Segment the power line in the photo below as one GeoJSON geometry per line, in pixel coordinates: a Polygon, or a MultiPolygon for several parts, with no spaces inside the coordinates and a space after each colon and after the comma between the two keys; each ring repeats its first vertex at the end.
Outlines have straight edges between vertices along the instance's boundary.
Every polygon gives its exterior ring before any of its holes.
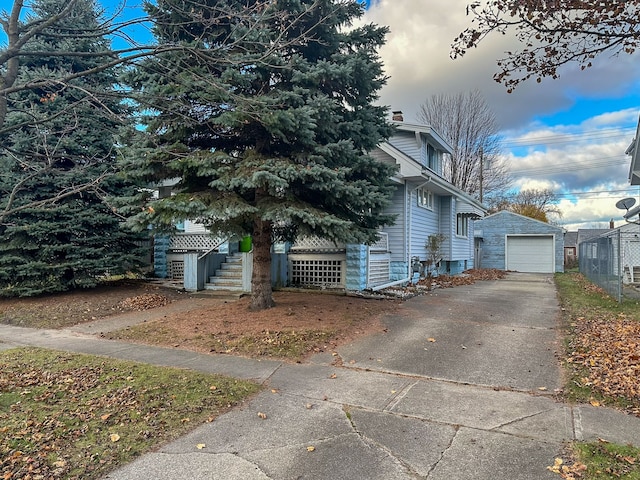
{"type": "Polygon", "coordinates": [[[637,187],[631,187],[623,189],[592,191],[566,192],[554,193],[553,196],[561,199],[573,197],[579,197],[582,199],[594,198],[598,198],[602,199],[603,197],[592,195],[605,194],[605,193],[612,194],[618,194],[623,193],[631,195],[634,195],[638,193],[637,187]]]}
{"type": "Polygon", "coordinates": [[[565,143],[587,140],[620,138],[621,137],[634,137],[636,126],[631,127],[623,127],[589,131],[578,133],[555,134],[555,135],[535,137],[518,140],[513,140],[509,142],[503,142],[501,146],[508,147],[517,147],[541,145],[565,143]]]}
{"type": "Polygon", "coordinates": [[[621,155],[616,155],[616,156],[596,158],[589,162],[585,163],[578,163],[576,162],[568,164],[544,166],[516,169],[511,169],[510,172],[513,175],[523,175],[536,176],[556,173],[560,173],[597,168],[622,165],[628,162],[628,157],[621,155]],[[610,161],[616,159],[616,161],[610,161]]]}

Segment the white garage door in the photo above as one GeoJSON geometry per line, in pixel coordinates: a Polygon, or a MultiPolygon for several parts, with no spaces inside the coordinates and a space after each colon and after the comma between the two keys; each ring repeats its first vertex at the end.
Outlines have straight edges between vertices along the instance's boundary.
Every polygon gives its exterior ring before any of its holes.
{"type": "Polygon", "coordinates": [[[554,242],[552,236],[508,236],[506,240],[506,266],[507,270],[523,272],[540,273],[554,273],[554,242]]]}

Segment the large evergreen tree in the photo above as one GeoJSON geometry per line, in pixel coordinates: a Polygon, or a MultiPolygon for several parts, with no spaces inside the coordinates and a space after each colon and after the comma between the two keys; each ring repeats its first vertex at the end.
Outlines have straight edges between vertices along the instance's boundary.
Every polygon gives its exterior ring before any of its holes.
{"type": "MultiPolygon", "coordinates": [[[[28,84],[30,78],[52,78],[51,82],[38,88],[24,89],[5,96],[7,107],[3,133],[0,139],[0,208],[4,213],[0,227],[0,295],[31,295],[96,285],[99,276],[109,273],[119,273],[140,264],[140,252],[135,242],[139,237],[124,229],[122,219],[106,201],[109,197],[130,194],[130,189],[115,173],[115,136],[126,113],[119,100],[104,94],[114,91],[117,73],[113,68],[62,83],[54,79],[98,66],[109,54],[109,43],[106,36],[96,35],[101,27],[96,7],[91,0],[77,0],[66,17],[43,29],[26,43],[16,71],[19,83],[28,84]]],[[[33,15],[25,20],[29,24],[44,22],[64,9],[65,0],[37,0],[32,5],[33,15]]]]}
{"type": "Polygon", "coordinates": [[[363,7],[354,0],[160,0],[146,7],[154,21],[157,42],[184,44],[185,52],[172,52],[145,60],[129,79],[147,116],[147,153],[138,155],[130,167],[148,182],[180,177],[176,195],[157,202],[142,215],[141,221],[167,225],[184,217],[204,222],[214,233],[252,234],[254,258],[251,309],[263,309],[273,305],[270,276],[270,247],[275,238],[293,239],[300,235],[316,235],[344,242],[374,242],[378,227],[393,220],[381,214],[389,199],[391,169],[366,154],[392,132],[385,120],[386,108],[372,105],[385,79],[376,49],[383,44],[386,30],[373,25],[349,29],[352,22],[363,14],[363,7]]]}

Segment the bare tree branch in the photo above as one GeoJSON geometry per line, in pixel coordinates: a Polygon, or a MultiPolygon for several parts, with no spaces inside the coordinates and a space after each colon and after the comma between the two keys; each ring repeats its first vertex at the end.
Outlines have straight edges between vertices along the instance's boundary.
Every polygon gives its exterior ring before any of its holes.
{"type": "Polygon", "coordinates": [[[633,54],[640,45],[640,0],[625,1],[621,0],[598,2],[578,0],[488,0],[474,2],[467,7],[467,12],[473,15],[472,23],[477,26],[467,28],[453,41],[451,54],[452,58],[462,57],[469,49],[477,46],[492,33],[506,34],[511,29],[522,46],[521,50],[507,52],[507,57],[497,61],[500,71],[493,76],[495,80],[504,84],[510,92],[521,82],[534,77],[538,82],[545,77],[557,78],[559,67],[576,62],[581,69],[589,68],[596,57],[608,52],[613,56],[623,53],[633,54]]]}
{"type": "Polygon", "coordinates": [[[498,125],[494,114],[479,91],[475,90],[467,93],[433,95],[421,105],[418,114],[418,119],[431,126],[448,141],[453,148],[453,153],[445,158],[443,171],[445,178],[458,188],[485,201],[503,193],[510,186],[511,180],[508,167],[503,159],[498,125]]]}

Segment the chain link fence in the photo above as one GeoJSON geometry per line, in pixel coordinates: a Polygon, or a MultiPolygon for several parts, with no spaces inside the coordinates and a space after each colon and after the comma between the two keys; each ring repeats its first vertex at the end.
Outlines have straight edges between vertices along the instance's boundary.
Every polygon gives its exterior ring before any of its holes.
{"type": "Polygon", "coordinates": [[[619,301],[625,298],[640,299],[640,226],[636,224],[629,224],[617,229],[609,231],[596,237],[581,242],[578,246],[579,270],[592,282],[602,288],[619,301]]]}

